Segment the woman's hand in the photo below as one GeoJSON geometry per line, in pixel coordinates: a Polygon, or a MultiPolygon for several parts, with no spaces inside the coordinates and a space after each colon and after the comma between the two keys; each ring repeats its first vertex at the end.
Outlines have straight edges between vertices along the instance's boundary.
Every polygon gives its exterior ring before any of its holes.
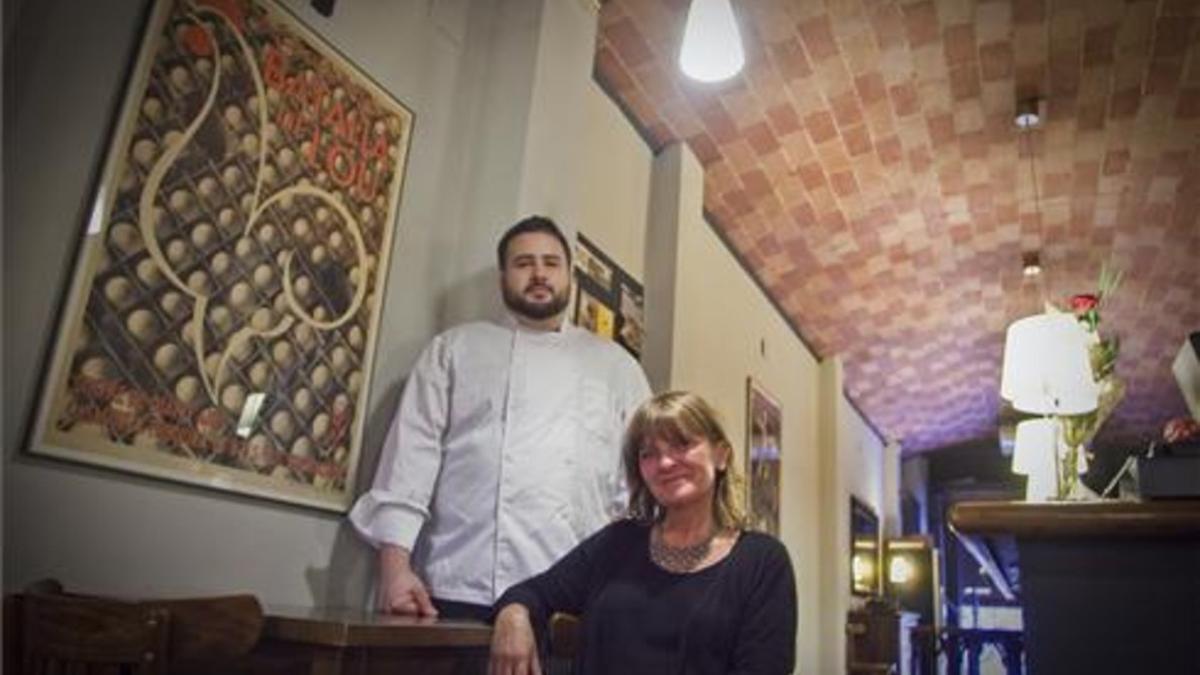
{"type": "Polygon", "coordinates": [[[513,603],[506,606],[500,611],[494,622],[489,669],[489,675],[542,675],[538,659],[536,642],[528,611],[523,605],[513,603]]]}

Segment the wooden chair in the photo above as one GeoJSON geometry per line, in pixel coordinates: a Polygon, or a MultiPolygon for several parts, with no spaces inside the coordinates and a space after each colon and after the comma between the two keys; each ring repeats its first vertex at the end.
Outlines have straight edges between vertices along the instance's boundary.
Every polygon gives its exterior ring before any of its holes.
{"type": "Polygon", "coordinates": [[[26,675],[77,673],[84,675],[165,675],[169,673],[233,672],[237,658],[246,654],[257,643],[263,622],[262,608],[252,595],[165,600],[130,601],[62,593],[53,583],[40,582],[27,592],[6,598],[6,648],[13,650],[5,662],[26,675]]]}

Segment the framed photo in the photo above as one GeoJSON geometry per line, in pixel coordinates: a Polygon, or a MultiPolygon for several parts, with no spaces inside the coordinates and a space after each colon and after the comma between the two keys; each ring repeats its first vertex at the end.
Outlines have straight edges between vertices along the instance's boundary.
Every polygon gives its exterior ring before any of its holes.
{"type": "Polygon", "coordinates": [[[754,529],[779,536],[781,481],[781,409],[777,401],[751,378],[747,378],[747,454],[745,464],[747,475],[750,526],[754,529]]]}
{"type": "Polygon", "coordinates": [[[38,454],[337,511],[348,508],[359,456],[381,305],[413,122],[411,112],[274,1],[265,0],[162,0],[153,5],[84,230],[44,385],[29,451],[38,454]]]}
{"type": "Polygon", "coordinates": [[[873,509],[864,502],[851,495],[850,500],[850,565],[851,591],[853,595],[867,596],[877,594],[880,586],[881,546],[879,518],[873,509]]]}
{"type": "Polygon", "coordinates": [[[640,359],[644,334],[643,286],[585,237],[578,235],[574,254],[576,290],[574,317],[575,324],[604,338],[614,340],[623,346],[636,358],[640,359]]]}

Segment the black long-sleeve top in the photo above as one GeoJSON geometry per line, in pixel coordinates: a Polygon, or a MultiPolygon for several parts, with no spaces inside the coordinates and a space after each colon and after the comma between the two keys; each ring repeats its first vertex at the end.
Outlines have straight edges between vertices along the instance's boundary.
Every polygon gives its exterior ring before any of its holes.
{"type": "Polygon", "coordinates": [[[793,672],[797,617],[794,575],[786,549],[778,540],[758,532],[743,532],[726,558],[711,566],[692,573],[672,573],[659,568],[649,557],[650,526],[628,520],[613,523],[585,540],[547,571],[509,589],[495,604],[496,611],[513,602],[527,606],[535,625],[542,625],[554,611],[581,615],[580,645],[576,657],[576,672],[585,675],[674,675],[777,675],[793,672]]]}

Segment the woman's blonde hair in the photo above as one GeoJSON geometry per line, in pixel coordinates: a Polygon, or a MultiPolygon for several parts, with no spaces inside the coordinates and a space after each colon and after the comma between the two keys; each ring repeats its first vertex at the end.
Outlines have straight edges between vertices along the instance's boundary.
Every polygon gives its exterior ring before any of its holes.
{"type": "Polygon", "coordinates": [[[635,520],[653,522],[663,517],[663,508],[654,498],[640,473],[639,454],[644,447],[657,438],[672,444],[683,444],[702,437],[715,447],[725,446],[730,454],[724,470],[718,470],[714,487],[713,514],[717,528],[742,528],[746,526],[742,475],[732,457],[732,446],[715,410],[701,396],[685,391],[670,391],[655,396],[641,405],[634,414],[625,433],[622,452],[625,471],[630,492],[628,515],[635,520]]]}

